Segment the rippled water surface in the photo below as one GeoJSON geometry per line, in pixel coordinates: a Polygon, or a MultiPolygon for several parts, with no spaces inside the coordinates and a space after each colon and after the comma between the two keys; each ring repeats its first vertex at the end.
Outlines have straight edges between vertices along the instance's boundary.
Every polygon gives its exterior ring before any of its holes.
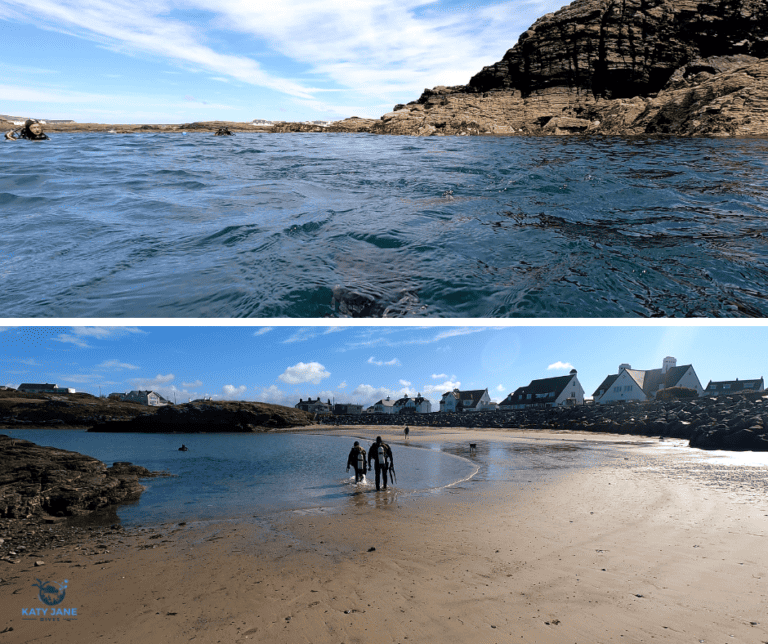
{"type": "Polygon", "coordinates": [[[252,134],[224,137],[198,134],[55,134],[48,143],[17,142],[0,145],[0,305],[4,317],[235,317],[418,316],[447,317],[766,316],[768,284],[768,142],[759,140],[401,137],[364,135],[252,134]]]}
{"type": "MultiPolygon", "coordinates": [[[[345,437],[292,434],[115,434],[90,433],[80,430],[2,430],[5,434],[39,444],[77,452],[97,458],[109,465],[117,461],[128,461],[155,471],[167,471],[173,476],[141,480],[146,489],[137,503],[120,506],[118,513],[122,521],[128,524],[257,516],[288,510],[331,508],[346,505],[354,495],[376,494],[371,475],[362,486],[354,484],[354,472],[346,472],[346,461],[354,440],[345,437]],[[182,442],[190,451],[177,451],[182,442]]],[[[388,494],[424,493],[462,482],[475,474],[477,466],[469,460],[446,453],[412,448],[392,444],[398,482],[388,494]]],[[[361,439],[361,444],[367,449],[369,443],[361,439]]]]}

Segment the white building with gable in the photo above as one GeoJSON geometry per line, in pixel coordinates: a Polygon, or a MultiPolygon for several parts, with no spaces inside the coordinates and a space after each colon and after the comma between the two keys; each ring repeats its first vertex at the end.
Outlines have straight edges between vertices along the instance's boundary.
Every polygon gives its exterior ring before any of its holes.
{"type": "Polygon", "coordinates": [[[664,358],[661,369],[642,370],[632,369],[629,364],[620,364],[618,374],[608,375],[593,394],[593,399],[596,404],[624,401],[645,401],[654,399],[657,392],[663,389],[674,387],[683,387],[696,390],[700,397],[703,393],[703,388],[692,365],[677,366],[675,357],[669,357],[664,358]]]}

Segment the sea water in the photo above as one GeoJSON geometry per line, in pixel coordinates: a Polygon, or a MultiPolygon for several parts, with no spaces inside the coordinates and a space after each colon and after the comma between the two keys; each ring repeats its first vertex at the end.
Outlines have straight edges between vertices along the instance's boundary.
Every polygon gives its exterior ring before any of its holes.
{"type": "MultiPolygon", "coordinates": [[[[125,525],[151,525],[165,522],[265,516],[276,512],[336,507],[349,502],[351,496],[376,492],[371,471],[363,484],[355,484],[353,469],[346,473],[346,461],[355,438],[285,433],[273,434],[179,434],[92,433],[82,430],[26,430],[1,430],[4,434],[43,445],[76,452],[97,458],[109,466],[118,461],[127,461],[154,471],[167,471],[171,476],[142,479],[145,490],[138,502],[119,506],[118,515],[125,525]],[[183,443],[189,451],[178,451],[183,443]]],[[[392,443],[397,483],[391,488],[394,494],[431,493],[469,480],[479,467],[469,459],[445,452],[407,447],[392,443]]],[[[370,442],[360,438],[361,445],[367,449],[370,442]]]]}
{"type": "Polygon", "coordinates": [[[768,283],[768,141],[760,140],[648,138],[396,137],[361,134],[245,134],[217,138],[210,133],[54,134],[47,143],[17,142],[0,145],[0,310],[5,317],[330,317],[334,316],[537,317],[766,316],[768,283]]]}

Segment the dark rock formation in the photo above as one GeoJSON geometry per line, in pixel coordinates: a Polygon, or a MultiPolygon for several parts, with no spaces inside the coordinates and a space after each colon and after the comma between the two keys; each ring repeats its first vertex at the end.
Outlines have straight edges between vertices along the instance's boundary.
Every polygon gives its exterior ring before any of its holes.
{"type": "Polygon", "coordinates": [[[304,426],[313,424],[313,415],[307,412],[292,408],[264,403],[233,401],[221,402],[196,402],[175,406],[161,407],[154,413],[147,413],[125,421],[110,421],[96,424],[88,431],[97,432],[191,433],[196,432],[253,432],[304,426]]]}
{"type": "Polygon", "coordinates": [[[543,408],[509,411],[390,415],[386,414],[371,414],[335,417],[324,422],[343,425],[401,425],[439,427],[510,428],[586,431],[678,438],[689,440],[689,446],[706,449],[768,451],[768,395],[765,391],[747,394],[668,401],[634,402],[606,405],[585,405],[573,407],[543,408]]]}
{"type": "Polygon", "coordinates": [[[497,63],[484,69],[470,80],[467,87],[480,93],[496,89],[517,90],[524,99],[537,92],[562,87],[599,98],[630,98],[660,92],[675,72],[696,59],[743,54],[763,58],[768,57],[768,4],[763,0],[730,0],[714,2],[677,0],[578,0],[554,13],[541,17],[520,37],[518,43],[497,63]]]}
{"type": "Polygon", "coordinates": [[[416,102],[397,106],[369,130],[376,133],[430,135],[512,134],[532,135],[597,134],[620,135],[668,134],[691,136],[768,136],[768,4],[763,0],[727,0],[720,2],[692,2],[688,0],[579,0],[555,13],[541,17],[497,63],[483,69],[465,86],[428,88],[416,102]]]}
{"type": "Polygon", "coordinates": [[[96,397],[86,393],[66,394],[25,393],[13,391],[0,391],[0,428],[87,428],[97,422],[109,420],[126,420],[144,413],[153,413],[157,410],[138,403],[96,397]]]}
{"type": "Polygon", "coordinates": [[[128,463],[117,463],[108,469],[105,464],[91,457],[59,449],[39,446],[28,441],[13,438],[0,434],[0,518],[19,519],[43,519],[49,517],[67,517],[87,515],[95,511],[138,498],[144,489],[138,479],[144,477],[162,475],[128,463]]]}

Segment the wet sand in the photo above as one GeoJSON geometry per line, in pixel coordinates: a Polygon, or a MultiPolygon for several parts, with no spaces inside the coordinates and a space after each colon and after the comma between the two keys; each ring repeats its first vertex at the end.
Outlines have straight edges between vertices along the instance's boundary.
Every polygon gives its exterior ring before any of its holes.
{"type": "MultiPolygon", "coordinates": [[[[305,642],[326,643],[519,642],[592,644],[610,642],[720,642],[761,643],[768,641],[767,591],[768,569],[768,502],[765,467],[726,468],[681,447],[664,451],[648,438],[464,429],[413,430],[409,442],[450,444],[454,453],[478,442],[476,459],[482,465],[484,443],[513,446],[534,440],[541,445],[601,444],[606,457],[590,468],[557,468],[536,472],[528,482],[511,485],[487,475],[434,494],[409,495],[393,490],[355,494],[343,508],[285,513],[278,518],[162,526],[109,535],[26,557],[16,566],[0,561],[1,642],[305,642]],[[58,606],[77,609],[76,621],[23,619],[22,610],[45,607],[37,597],[36,579],[68,582],[66,599],[58,606]]],[[[326,430],[351,437],[382,435],[398,451],[404,441],[400,428],[359,428],[326,430]]]]}

